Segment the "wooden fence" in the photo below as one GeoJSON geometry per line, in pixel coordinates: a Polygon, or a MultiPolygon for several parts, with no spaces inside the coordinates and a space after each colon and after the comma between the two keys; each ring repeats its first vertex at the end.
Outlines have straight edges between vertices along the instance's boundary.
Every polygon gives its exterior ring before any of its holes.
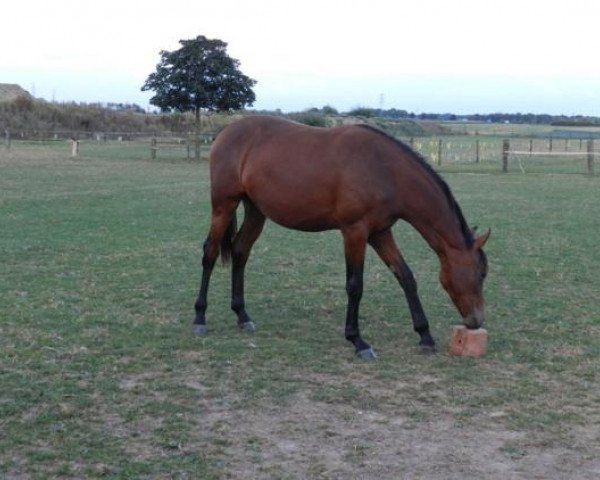
{"type": "Polygon", "coordinates": [[[579,149],[575,150],[569,150],[569,140],[565,138],[565,143],[564,150],[558,151],[554,148],[552,139],[549,139],[548,150],[544,151],[534,151],[532,141],[530,141],[528,150],[511,149],[510,140],[503,140],[502,159],[502,172],[508,172],[508,161],[511,156],[516,157],[520,170],[525,173],[521,158],[526,157],[542,156],[547,157],[577,157],[581,158],[585,157],[586,161],[588,175],[595,175],[594,157],[600,153],[595,151],[593,138],[585,141],[585,150],[582,148],[583,144],[582,140],[579,141],[579,149]]]}
{"type": "MultiPolygon", "coordinates": [[[[529,138],[515,137],[508,139],[494,137],[472,136],[421,137],[403,137],[403,141],[408,144],[430,162],[438,167],[450,169],[471,164],[475,168],[498,169],[504,173],[516,167],[523,173],[554,164],[557,172],[568,170],[595,175],[595,159],[599,154],[600,141],[596,142],[592,139],[554,138],[529,138]],[[555,164],[563,163],[561,171],[555,164]]],[[[146,145],[146,157],[152,160],[181,158],[200,160],[208,157],[214,133],[154,135],[142,132],[134,133],[93,133],[87,132],[85,136],[60,134],[56,132],[36,132],[36,135],[26,135],[27,142],[49,142],[53,143],[70,142],[70,153],[74,157],[91,151],[90,145],[94,145],[95,150],[102,149],[102,145],[136,145],[138,150],[141,146],[146,145]]],[[[0,151],[9,150],[22,143],[24,137],[20,134],[13,136],[7,129],[0,137],[0,145],[4,144],[0,151]]]]}
{"type": "Polygon", "coordinates": [[[205,150],[209,150],[213,140],[214,134],[210,133],[196,135],[183,138],[164,138],[153,136],[150,140],[150,159],[155,160],[159,157],[161,152],[174,149],[184,149],[186,153],[186,159],[191,160],[193,151],[193,158],[198,161],[202,158],[203,146],[205,150]]]}
{"type": "Polygon", "coordinates": [[[599,156],[600,152],[596,148],[599,143],[591,139],[521,138],[502,139],[479,137],[472,138],[458,137],[432,138],[428,137],[422,138],[402,138],[407,143],[430,162],[440,167],[462,164],[497,164],[502,172],[508,172],[510,164],[516,164],[522,173],[526,173],[526,160],[536,159],[547,164],[552,161],[577,162],[592,176],[595,172],[594,167],[595,157],[599,156]]]}

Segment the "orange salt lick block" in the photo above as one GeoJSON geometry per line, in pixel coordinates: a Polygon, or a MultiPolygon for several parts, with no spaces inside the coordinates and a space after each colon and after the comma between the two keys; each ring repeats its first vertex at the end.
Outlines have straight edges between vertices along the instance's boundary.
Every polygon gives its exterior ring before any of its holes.
{"type": "Polygon", "coordinates": [[[464,326],[455,326],[453,329],[449,346],[449,351],[451,355],[462,356],[482,356],[486,353],[487,339],[487,332],[484,328],[474,329],[469,329],[464,326]]]}

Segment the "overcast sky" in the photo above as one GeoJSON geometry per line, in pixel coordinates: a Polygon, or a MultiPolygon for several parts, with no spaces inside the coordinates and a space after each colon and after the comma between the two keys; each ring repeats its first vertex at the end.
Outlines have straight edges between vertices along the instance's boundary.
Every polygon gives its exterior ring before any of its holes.
{"type": "Polygon", "coordinates": [[[128,102],[148,106],[151,93],[139,89],[159,61],[159,51],[179,48],[178,40],[203,35],[228,42],[228,53],[241,61],[242,72],[257,80],[255,109],[301,110],[329,104],[342,111],[359,106],[394,108],[417,112],[487,113],[506,112],[600,115],[600,3],[596,0],[573,0],[565,2],[522,0],[487,1],[483,0],[300,0],[209,0],[104,0],[97,2],[58,0],[20,0],[3,2],[0,8],[0,83],[17,83],[39,97],[55,101],[128,102]]]}

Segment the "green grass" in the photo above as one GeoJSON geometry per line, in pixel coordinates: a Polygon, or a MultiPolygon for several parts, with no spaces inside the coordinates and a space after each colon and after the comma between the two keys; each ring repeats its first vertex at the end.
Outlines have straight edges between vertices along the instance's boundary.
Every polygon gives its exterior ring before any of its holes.
{"type": "MultiPolygon", "coordinates": [[[[209,297],[209,336],[193,337],[190,326],[200,273],[201,247],[209,221],[209,187],[207,165],[170,158],[150,162],[144,146],[109,145],[109,151],[91,143],[78,159],[70,159],[65,145],[23,146],[0,158],[0,478],[332,478],[353,472],[369,478],[370,456],[387,463],[381,452],[397,453],[385,439],[447,424],[466,434],[504,432],[494,452],[515,471],[533,472],[525,462],[544,449],[563,453],[584,472],[592,472],[598,448],[597,426],[599,419],[600,309],[598,302],[600,258],[597,254],[598,179],[582,175],[501,173],[481,167],[467,175],[446,169],[444,174],[470,222],[493,231],[487,249],[491,271],[486,286],[489,340],[487,356],[479,359],[453,358],[445,353],[450,330],[460,319],[437,281],[438,261],[418,234],[406,225],[395,226],[395,234],[417,280],[440,352],[431,358],[418,355],[406,304],[393,278],[371,251],[368,255],[361,318],[363,333],[380,355],[374,363],[359,362],[343,335],[345,303],[343,259],[340,233],[309,234],[289,231],[269,223],[255,247],[247,269],[247,305],[259,328],[253,336],[239,333],[229,306],[229,270],[215,269],[209,297]],[[331,467],[331,458],[321,453],[329,448],[339,449],[340,462],[331,467]],[[285,446],[292,441],[303,447],[303,454],[285,446]]],[[[443,457],[434,457],[433,465],[450,468],[443,457]]]]}

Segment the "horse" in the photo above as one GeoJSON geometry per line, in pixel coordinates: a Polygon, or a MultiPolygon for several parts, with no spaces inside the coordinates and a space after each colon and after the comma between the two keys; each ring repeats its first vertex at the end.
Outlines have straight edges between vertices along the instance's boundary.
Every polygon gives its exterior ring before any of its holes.
{"type": "Polygon", "coordinates": [[[358,356],[365,359],[375,358],[374,349],[360,336],[358,316],[363,289],[363,274],[366,245],[370,245],[397,279],[406,297],[415,331],[420,335],[419,347],[424,351],[435,352],[435,343],[418,294],[416,281],[394,240],[391,227],[400,218],[414,227],[439,257],[441,267],[439,278],[461,316],[465,326],[470,329],[480,328],[484,321],[483,283],[487,273],[487,258],[483,250],[491,232],[478,236],[468,227],[461,210],[446,183],[421,156],[407,145],[375,127],[364,124],[327,128],[311,127],[272,116],[249,116],[233,122],[217,134],[210,153],[210,170],[212,211],[210,229],[203,247],[201,284],[196,302],[193,330],[196,334],[206,334],[207,295],[211,273],[220,252],[224,264],[232,262],[231,308],[237,315],[238,326],[243,330],[254,331],[255,324],[247,312],[244,297],[244,271],[252,246],[260,235],[267,218],[287,228],[310,232],[336,229],[341,231],[345,253],[347,303],[345,337],[353,345],[358,356]],[[236,209],[241,202],[244,208],[243,223],[238,231],[236,222],[236,209]]]}

